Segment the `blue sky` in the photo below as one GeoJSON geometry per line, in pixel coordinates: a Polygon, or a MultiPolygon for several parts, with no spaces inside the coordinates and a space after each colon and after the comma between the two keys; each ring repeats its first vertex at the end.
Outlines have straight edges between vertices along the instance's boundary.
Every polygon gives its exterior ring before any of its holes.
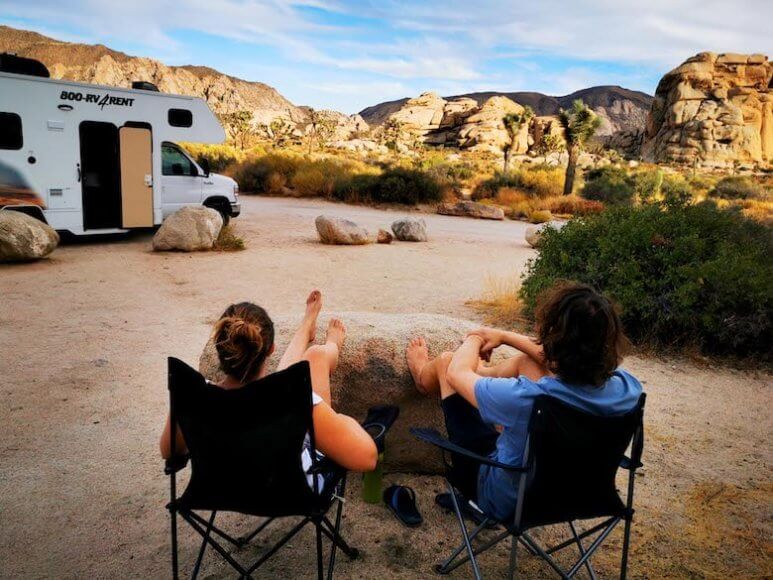
{"type": "Polygon", "coordinates": [[[272,85],[293,102],[352,113],[375,103],[434,90],[444,95],[487,90],[509,91],[528,90],[560,95],[593,85],[613,84],[652,93],[661,75],[698,51],[773,53],[773,0],[650,0],[646,2],[623,0],[428,0],[424,1],[268,0],[131,0],[125,3],[100,0],[0,0],[0,23],[33,30],[64,40],[104,44],[133,55],[152,57],[173,65],[186,64],[208,65],[225,73],[272,85]]]}

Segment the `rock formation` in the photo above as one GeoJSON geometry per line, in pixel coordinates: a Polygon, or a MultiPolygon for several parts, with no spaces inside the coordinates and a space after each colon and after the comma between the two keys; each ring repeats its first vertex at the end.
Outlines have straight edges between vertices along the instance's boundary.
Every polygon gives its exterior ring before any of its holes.
{"type": "Polygon", "coordinates": [[[694,164],[711,167],[732,167],[735,163],[768,166],[773,162],[773,67],[766,55],[719,54],[704,52],[693,57],[664,76],[659,84],[647,123],[645,140],[642,152],[646,161],[694,164]]]}
{"type": "MultiPolygon", "coordinates": [[[[415,388],[406,363],[405,349],[410,337],[425,335],[432,357],[438,356],[442,351],[456,349],[466,333],[477,326],[472,322],[438,315],[420,314],[390,314],[355,312],[335,313],[347,326],[347,337],[336,372],[332,376],[331,392],[333,405],[338,411],[363,420],[369,407],[380,404],[393,404],[400,407],[400,416],[386,438],[386,468],[390,471],[430,473],[443,473],[439,452],[430,446],[418,442],[408,431],[413,426],[434,427],[444,432],[444,423],[437,398],[421,396],[415,388]]],[[[300,316],[274,316],[277,352],[269,361],[271,371],[278,360],[300,320],[300,316]]],[[[199,363],[199,369],[209,380],[218,381],[223,379],[214,345],[210,342],[204,350],[199,363]]],[[[325,317],[318,325],[317,343],[322,341],[327,322],[325,317]]],[[[499,357],[508,354],[505,349],[498,349],[494,356],[499,357]]]]}
{"type": "MultiPolygon", "coordinates": [[[[475,151],[486,151],[501,153],[503,147],[510,139],[502,121],[503,117],[510,113],[520,113],[524,111],[524,107],[503,96],[494,96],[479,105],[475,100],[468,98],[460,98],[448,101],[440,97],[435,93],[428,92],[408,101],[402,106],[388,115],[386,121],[396,123],[407,137],[417,138],[427,144],[458,147],[475,151]]],[[[525,124],[517,137],[514,153],[525,153],[528,148],[528,139],[529,127],[525,124]]]]}
{"type": "Polygon", "coordinates": [[[48,256],[57,246],[60,240],[59,235],[47,224],[33,217],[18,211],[5,210],[0,212],[0,262],[19,262],[36,260],[48,256]]]}
{"type": "Polygon", "coordinates": [[[223,226],[223,219],[219,212],[210,208],[199,206],[186,206],[177,211],[166,219],[153,237],[152,246],[154,251],[198,251],[212,249],[223,226]]]}

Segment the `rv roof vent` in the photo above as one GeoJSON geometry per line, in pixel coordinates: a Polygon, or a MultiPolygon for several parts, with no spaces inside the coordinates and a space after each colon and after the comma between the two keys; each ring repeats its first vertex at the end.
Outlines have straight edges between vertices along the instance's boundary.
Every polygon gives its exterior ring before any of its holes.
{"type": "Polygon", "coordinates": [[[145,81],[133,81],[132,84],[132,89],[143,90],[150,91],[159,92],[158,88],[155,84],[145,81]]]}
{"type": "Polygon", "coordinates": [[[49,78],[50,74],[46,66],[37,60],[22,57],[9,53],[0,53],[0,71],[17,74],[49,78]]]}

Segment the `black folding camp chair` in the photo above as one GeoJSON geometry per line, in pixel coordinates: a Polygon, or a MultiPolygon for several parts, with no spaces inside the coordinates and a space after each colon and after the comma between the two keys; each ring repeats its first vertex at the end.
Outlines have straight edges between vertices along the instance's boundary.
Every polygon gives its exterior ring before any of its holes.
{"type": "Polygon", "coordinates": [[[319,579],[324,577],[323,535],[331,541],[327,572],[328,579],[332,577],[338,547],[351,559],[358,558],[358,551],[348,546],[339,533],[347,472],[328,460],[319,459],[316,452],[312,416],[312,391],[309,365],[305,361],[234,390],[227,390],[208,384],[198,372],[176,358],[169,358],[168,376],[171,425],[179,425],[188,448],[188,456],[167,461],[165,471],[170,477],[171,500],[167,506],[171,514],[172,559],[173,577],[178,579],[177,515],[187,522],[203,538],[191,575],[193,579],[198,575],[207,546],[211,547],[237,571],[242,579],[248,577],[309,523],[316,528],[317,573],[319,579]],[[300,521],[275,544],[249,566],[241,565],[226,548],[226,543],[239,548],[249,543],[273,521],[288,516],[300,516],[300,521]],[[266,517],[252,532],[240,537],[234,537],[215,525],[216,514],[223,511],[266,517]],[[302,464],[301,454],[307,432],[310,437],[313,487],[309,486],[302,464]],[[190,481],[181,497],[176,495],[176,474],[187,465],[189,459],[191,466],[190,481]],[[328,517],[328,512],[336,502],[335,524],[328,517]],[[199,511],[211,512],[206,519],[199,511]]]}
{"type": "Polygon", "coordinates": [[[440,448],[445,462],[451,474],[447,454],[458,454],[478,462],[511,472],[518,490],[516,510],[512,521],[499,521],[487,515],[471,532],[467,530],[451,476],[446,477],[464,542],[443,563],[436,566],[436,572],[447,574],[467,561],[471,562],[474,577],[479,580],[481,576],[476,557],[507,538],[511,537],[510,577],[515,578],[518,542],[522,543],[530,553],[541,557],[564,579],[573,578],[583,566],[593,580],[597,578],[590,559],[620,521],[625,521],[620,578],[626,578],[633,507],[635,472],[641,465],[643,446],[643,414],[645,397],[642,393],[637,407],[623,416],[601,417],[586,413],[548,396],[537,397],[532,412],[522,466],[509,466],[475,454],[451,443],[434,429],[411,429],[416,437],[440,448]],[[529,529],[554,524],[567,524],[572,537],[549,548],[542,548],[529,533],[529,529]],[[568,571],[562,569],[552,555],[573,546],[579,551],[579,558],[568,571]],[[615,477],[620,466],[628,472],[627,496],[624,504],[616,488],[615,477]],[[492,522],[500,525],[498,533],[474,547],[474,542],[482,531],[491,527],[492,522]],[[601,522],[578,534],[575,521],[602,518],[601,522]],[[582,541],[595,534],[587,547],[582,541]],[[624,455],[630,444],[631,457],[624,455]]]}

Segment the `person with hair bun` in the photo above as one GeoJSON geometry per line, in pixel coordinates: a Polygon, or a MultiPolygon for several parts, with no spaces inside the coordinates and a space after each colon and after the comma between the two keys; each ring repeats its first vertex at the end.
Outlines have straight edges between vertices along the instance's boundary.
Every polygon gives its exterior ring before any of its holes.
{"type": "MultiPolygon", "coordinates": [[[[374,470],[377,460],[377,449],[374,441],[355,419],[336,412],[331,406],[330,377],[335,370],[346,338],[346,327],[340,319],[330,319],[324,344],[312,344],[315,338],[317,319],[322,306],[322,294],[316,289],[307,298],[304,317],[276,367],[277,372],[303,360],[309,361],[312,382],[313,416],[316,449],[347,470],[364,472],[374,470]]],[[[244,302],[230,305],[213,327],[213,337],[221,369],[227,377],[216,386],[225,389],[236,389],[267,375],[267,361],[275,352],[274,324],[265,309],[253,303],[244,302]]],[[[160,442],[161,456],[167,460],[171,455],[171,428],[168,416],[160,442]]],[[[176,450],[185,453],[187,449],[181,430],[177,429],[176,450]]],[[[311,459],[305,447],[302,458],[305,470],[311,466],[311,459]]]]}
{"type": "MultiPolygon", "coordinates": [[[[643,388],[637,379],[619,367],[628,344],[615,306],[605,297],[588,285],[570,282],[560,282],[542,293],[535,312],[537,340],[520,334],[491,328],[482,328],[470,333],[456,352],[446,352],[434,360],[429,359],[426,341],[421,336],[411,340],[405,354],[418,391],[428,395],[439,396],[449,438],[452,442],[477,454],[487,456],[505,464],[521,465],[534,401],[539,395],[549,395],[584,411],[602,416],[620,415],[632,410],[638,403],[643,388]],[[503,344],[521,351],[515,356],[496,365],[486,364],[493,350],[503,344]]],[[[474,501],[488,514],[504,520],[512,517],[516,504],[517,474],[485,466],[455,454],[453,460],[454,482],[467,499],[474,501]]]]}

